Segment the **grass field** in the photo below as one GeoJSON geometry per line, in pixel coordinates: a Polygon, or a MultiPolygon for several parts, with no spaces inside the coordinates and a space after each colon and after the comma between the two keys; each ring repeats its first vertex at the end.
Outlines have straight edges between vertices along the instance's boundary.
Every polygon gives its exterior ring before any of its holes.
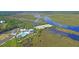
{"type": "Polygon", "coordinates": [[[49,17],[51,18],[55,21],[60,23],[63,24],[74,25],[72,26],[77,25],[79,25],[79,14],[64,14],[56,15],[56,14],[49,17]]]}
{"type": "Polygon", "coordinates": [[[8,41],[2,45],[0,46],[3,47],[16,47],[17,46],[17,42],[16,39],[13,39],[8,41]]]}

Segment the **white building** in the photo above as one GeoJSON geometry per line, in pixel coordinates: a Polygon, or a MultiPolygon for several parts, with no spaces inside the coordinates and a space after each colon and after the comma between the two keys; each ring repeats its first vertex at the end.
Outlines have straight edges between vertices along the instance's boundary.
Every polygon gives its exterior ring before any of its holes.
{"type": "Polygon", "coordinates": [[[5,23],[5,21],[4,20],[0,20],[0,24],[5,23]]]}
{"type": "Polygon", "coordinates": [[[23,31],[26,31],[26,29],[20,29],[21,33],[23,31]]]}
{"type": "Polygon", "coordinates": [[[53,27],[51,26],[53,25],[47,24],[43,25],[37,26],[34,28],[39,29],[44,29],[49,27],[53,27]]]}
{"type": "Polygon", "coordinates": [[[27,35],[34,33],[34,29],[21,29],[21,31],[19,32],[20,33],[16,35],[17,38],[21,38],[27,35]]]}

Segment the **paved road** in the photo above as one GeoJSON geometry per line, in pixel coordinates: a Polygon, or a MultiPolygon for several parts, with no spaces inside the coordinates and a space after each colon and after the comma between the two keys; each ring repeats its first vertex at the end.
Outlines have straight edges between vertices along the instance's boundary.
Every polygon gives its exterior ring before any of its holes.
{"type": "Polygon", "coordinates": [[[9,36],[4,39],[0,40],[0,45],[1,45],[8,41],[9,40],[13,39],[15,37],[11,35],[9,36]]]}
{"type": "MultiPolygon", "coordinates": [[[[1,45],[10,40],[16,37],[12,35],[8,35],[8,37],[3,38],[5,39],[0,40],[0,45],[1,45]]],[[[9,31],[8,32],[14,31],[12,30],[16,30],[14,29],[9,31]]],[[[19,29],[15,29],[17,30],[19,29]]],[[[17,32],[18,31],[16,31],[16,32],[17,32]]]]}

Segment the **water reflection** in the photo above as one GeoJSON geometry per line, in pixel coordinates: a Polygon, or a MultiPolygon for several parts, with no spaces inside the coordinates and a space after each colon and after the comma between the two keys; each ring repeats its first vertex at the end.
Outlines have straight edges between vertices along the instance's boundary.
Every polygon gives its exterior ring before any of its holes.
{"type": "Polygon", "coordinates": [[[78,32],[79,32],[79,26],[75,26],[63,25],[59,23],[52,21],[50,18],[46,16],[45,18],[44,16],[44,21],[49,24],[52,25],[60,27],[65,29],[72,30],[78,32]]]}
{"type": "Polygon", "coordinates": [[[62,31],[60,31],[56,29],[53,28],[48,30],[52,33],[53,33],[66,36],[72,39],[79,41],[79,35],[67,33],[62,31]]]}

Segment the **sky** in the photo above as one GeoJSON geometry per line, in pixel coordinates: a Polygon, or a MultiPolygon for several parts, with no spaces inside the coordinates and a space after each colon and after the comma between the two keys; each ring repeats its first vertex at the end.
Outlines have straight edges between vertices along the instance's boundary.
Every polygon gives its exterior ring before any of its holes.
{"type": "Polygon", "coordinates": [[[0,10],[5,11],[5,10],[9,11],[13,10],[11,11],[43,11],[47,10],[48,11],[53,11],[51,10],[55,11],[53,10],[58,11],[68,11],[66,10],[70,11],[68,10],[72,11],[70,10],[74,11],[79,10],[78,5],[79,5],[78,0],[1,0],[0,3],[0,10]],[[52,2],[51,3],[51,1],[52,1],[52,2]]]}

